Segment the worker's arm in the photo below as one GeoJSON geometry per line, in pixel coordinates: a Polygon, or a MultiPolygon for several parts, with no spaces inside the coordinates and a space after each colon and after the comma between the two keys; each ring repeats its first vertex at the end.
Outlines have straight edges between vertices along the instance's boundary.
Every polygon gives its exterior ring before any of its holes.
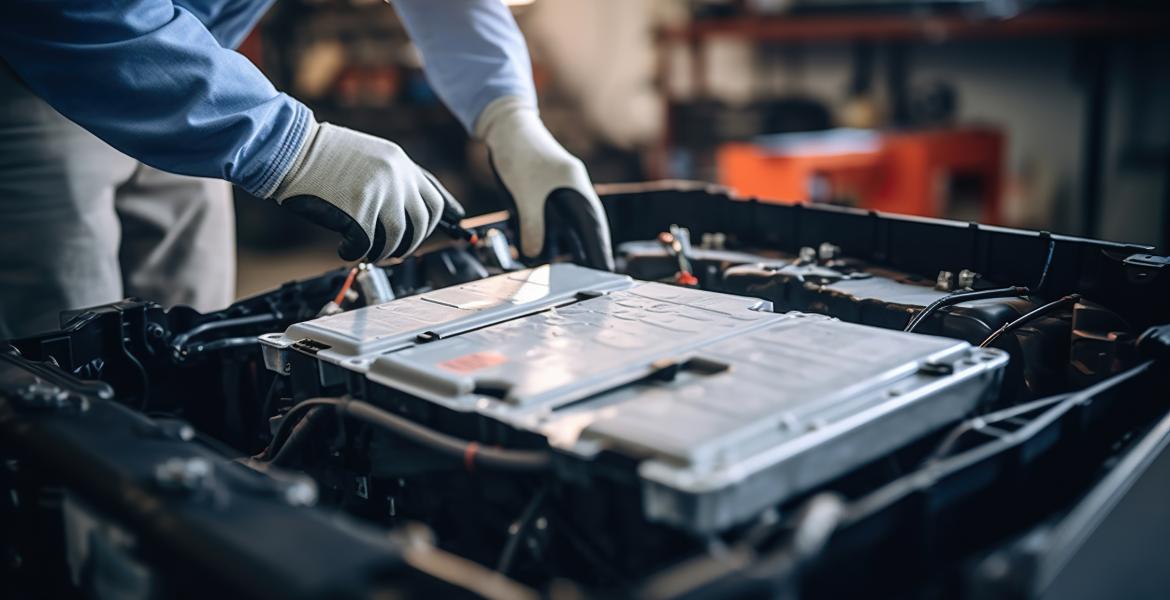
{"type": "Polygon", "coordinates": [[[308,130],[311,113],[304,105],[281,93],[242,55],[221,47],[197,17],[167,0],[124,0],[100,2],[89,0],[7,0],[0,9],[0,54],[30,88],[53,107],[122,152],[158,168],[184,174],[226,179],[261,197],[270,195],[293,161],[308,130]]]}
{"type": "MultiPolygon", "coordinates": [[[[374,259],[411,252],[435,227],[448,193],[393,143],[328,124],[317,124],[308,108],[278,90],[243,56],[222,46],[197,16],[170,0],[6,0],[0,4],[0,55],[33,91],[68,118],[131,157],[161,169],[184,174],[225,179],[262,198],[272,197],[283,206],[343,234],[340,252],[348,261],[364,256],[374,259]]],[[[208,0],[204,17],[223,27],[221,34],[227,42],[243,34],[229,27],[236,13],[224,12],[208,0]]]]}
{"type": "Polygon", "coordinates": [[[541,254],[545,241],[546,209],[555,209],[568,219],[582,241],[588,264],[597,268],[614,269],[608,223],[583,163],[565,150],[550,134],[539,118],[529,56],[522,34],[510,12],[500,0],[394,0],[394,5],[422,55],[427,76],[441,98],[471,133],[488,145],[493,166],[516,205],[520,224],[521,252],[530,257],[541,254]]]}
{"type": "Polygon", "coordinates": [[[223,48],[237,49],[259,20],[276,0],[172,0],[175,5],[186,9],[202,22],[223,48]]]}

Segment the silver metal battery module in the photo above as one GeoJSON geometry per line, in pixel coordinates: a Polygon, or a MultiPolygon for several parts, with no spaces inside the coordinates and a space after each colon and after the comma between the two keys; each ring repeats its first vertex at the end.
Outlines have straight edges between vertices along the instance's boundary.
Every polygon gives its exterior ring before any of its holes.
{"type": "Polygon", "coordinates": [[[646,518],[698,533],[711,533],[748,520],[767,508],[822,484],[962,417],[995,392],[1008,357],[998,350],[974,348],[962,341],[875,328],[802,313],[775,314],[767,301],[629,279],[569,265],[554,265],[510,274],[295,325],[282,335],[265,336],[270,368],[281,370],[290,351],[312,356],[318,368],[339,368],[360,374],[361,391],[376,401],[381,391],[496,426],[488,429],[538,434],[556,454],[559,472],[577,475],[603,452],[625,455],[635,470],[646,518]]]}

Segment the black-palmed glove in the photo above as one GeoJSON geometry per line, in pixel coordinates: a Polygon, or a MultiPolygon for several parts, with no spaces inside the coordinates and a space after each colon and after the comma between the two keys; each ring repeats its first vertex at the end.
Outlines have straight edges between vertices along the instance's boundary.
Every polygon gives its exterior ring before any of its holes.
{"type": "Polygon", "coordinates": [[[547,225],[551,213],[557,212],[577,236],[583,247],[585,263],[589,266],[612,271],[614,267],[609,228],[605,214],[583,163],[563,148],[546,129],[532,103],[516,96],[507,96],[495,100],[486,107],[476,121],[475,135],[488,146],[493,166],[515,204],[520,230],[521,252],[528,257],[540,256],[545,246],[547,225]]]}
{"type": "Polygon", "coordinates": [[[370,261],[409,255],[433,232],[447,204],[461,214],[462,209],[435,177],[412,161],[400,146],[386,140],[327,123],[314,124],[293,165],[273,194],[279,205],[343,235],[337,251],[343,260],[351,261],[365,258],[370,261]]]}

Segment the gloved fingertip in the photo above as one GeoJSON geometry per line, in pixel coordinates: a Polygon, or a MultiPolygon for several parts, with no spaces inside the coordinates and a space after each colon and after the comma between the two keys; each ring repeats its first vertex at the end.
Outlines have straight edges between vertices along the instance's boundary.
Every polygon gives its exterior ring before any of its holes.
{"type": "Polygon", "coordinates": [[[385,228],[380,221],[375,227],[375,233],[373,241],[366,253],[366,258],[368,262],[375,263],[392,254],[387,252],[388,241],[385,228]]]}
{"type": "Polygon", "coordinates": [[[351,239],[344,239],[338,245],[337,252],[339,256],[343,261],[350,262],[356,261],[367,254],[367,248],[351,239]]]}
{"type": "Polygon", "coordinates": [[[533,235],[531,236],[522,236],[520,249],[522,254],[527,258],[534,259],[540,256],[544,248],[544,242],[543,235],[539,236],[533,235]]]}

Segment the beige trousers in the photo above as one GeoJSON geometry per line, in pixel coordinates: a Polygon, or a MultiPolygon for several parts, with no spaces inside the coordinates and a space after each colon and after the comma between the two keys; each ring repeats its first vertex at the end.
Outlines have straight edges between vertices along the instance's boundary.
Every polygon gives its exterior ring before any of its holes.
{"type": "Polygon", "coordinates": [[[158,302],[166,306],[182,304],[204,311],[226,307],[233,300],[235,281],[235,234],[231,190],[227,182],[171,174],[154,169],[124,155],[56,112],[21,84],[0,63],[0,341],[58,328],[60,312],[136,297],[158,302]]]}

